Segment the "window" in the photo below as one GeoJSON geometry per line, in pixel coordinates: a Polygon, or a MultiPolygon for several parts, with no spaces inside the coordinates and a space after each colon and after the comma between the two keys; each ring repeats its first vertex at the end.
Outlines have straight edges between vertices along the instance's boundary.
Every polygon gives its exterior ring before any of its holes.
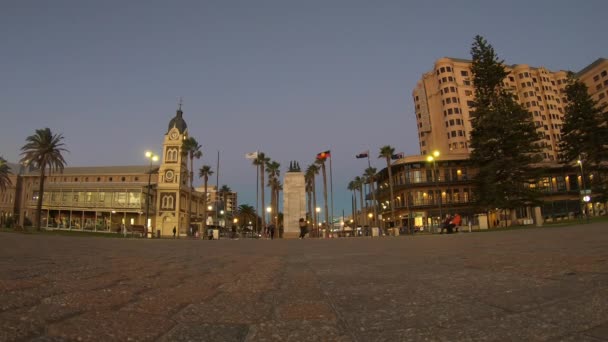
{"type": "Polygon", "coordinates": [[[447,66],[449,67],[446,67],[446,71],[451,72],[451,70],[452,72],[451,67],[447,66]]]}
{"type": "Polygon", "coordinates": [[[468,90],[465,90],[465,95],[468,96],[472,96],[472,91],[468,90]]]}
{"type": "Polygon", "coordinates": [[[463,84],[467,86],[470,86],[471,84],[472,83],[468,80],[464,80],[463,84]]]}
{"type": "Polygon", "coordinates": [[[440,72],[443,73],[445,72],[445,67],[441,67],[443,68],[440,68],[440,72]]]}
{"type": "Polygon", "coordinates": [[[462,72],[461,70],[461,76],[465,76],[464,77],[468,76],[468,71],[463,70],[462,72]]]}
{"type": "Polygon", "coordinates": [[[594,79],[592,80],[597,82],[599,80],[600,76],[598,75],[596,75],[592,78],[594,79]]]}
{"type": "Polygon", "coordinates": [[[603,70],[601,73],[601,77],[606,77],[608,73],[606,70],[603,70]]]}

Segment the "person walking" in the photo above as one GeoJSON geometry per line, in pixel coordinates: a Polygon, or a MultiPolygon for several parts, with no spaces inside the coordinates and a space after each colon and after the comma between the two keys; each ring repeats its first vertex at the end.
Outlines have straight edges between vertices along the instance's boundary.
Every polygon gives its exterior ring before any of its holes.
{"type": "Polygon", "coordinates": [[[275,227],[274,223],[271,223],[268,227],[268,232],[271,240],[275,239],[274,238],[275,231],[276,227],[275,227]]]}
{"type": "Polygon", "coordinates": [[[299,239],[304,239],[306,234],[307,234],[308,230],[307,224],[304,218],[300,218],[299,221],[300,234],[299,239]]]}

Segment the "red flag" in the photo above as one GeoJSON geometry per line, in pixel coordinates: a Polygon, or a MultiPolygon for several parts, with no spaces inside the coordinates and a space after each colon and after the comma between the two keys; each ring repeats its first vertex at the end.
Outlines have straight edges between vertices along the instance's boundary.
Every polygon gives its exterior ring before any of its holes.
{"type": "Polygon", "coordinates": [[[328,159],[326,158],[331,158],[330,150],[326,150],[328,151],[321,152],[317,154],[316,159],[323,160],[328,159]]]}

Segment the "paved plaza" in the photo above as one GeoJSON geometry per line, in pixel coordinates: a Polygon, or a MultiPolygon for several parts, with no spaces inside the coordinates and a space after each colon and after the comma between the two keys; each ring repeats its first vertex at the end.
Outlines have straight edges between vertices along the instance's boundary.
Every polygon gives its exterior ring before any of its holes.
{"type": "Polygon", "coordinates": [[[60,341],[68,340],[99,341],[159,340],[164,341],[456,341],[464,340],[521,341],[539,340],[562,341],[608,341],[608,223],[595,223],[569,227],[541,228],[484,233],[319,240],[221,240],[217,241],[129,239],[55,236],[40,234],[0,233],[0,341],[60,341]]]}

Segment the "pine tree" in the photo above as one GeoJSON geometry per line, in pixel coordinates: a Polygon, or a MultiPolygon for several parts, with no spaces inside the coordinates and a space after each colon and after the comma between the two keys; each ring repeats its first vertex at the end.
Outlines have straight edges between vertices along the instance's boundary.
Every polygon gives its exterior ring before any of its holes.
{"type": "Polygon", "coordinates": [[[561,163],[573,166],[576,160],[581,160],[585,168],[587,174],[594,174],[598,177],[593,177],[591,183],[586,184],[591,187],[594,193],[601,194],[601,198],[595,197],[596,200],[604,200],[608,195],[608,186],[602,162],[608,161],[608,112],[605,105],[601,105],[590,96],[586,85],[579,80],[575,79],[573,74],[569,74],[569,84],[565,88],[567,102],[562,130],[562,136],[559,146],[560,151],[559,156],[561,163]]]}
{"type": "Polygon", "coordinates": [[[502,60],[499,60],[492,46],[482,36],[476,36],[471,51],[473,61],[472,70],[475,92],[474,109],[471,113],[472,129],[470,139],[471,154],[470,159],[472,164],[479,169],[479,173],[475,178],[476,188],[475,199],[478,206],[483,209],[500,208],[511,209],[536,203],[539,194],[526,184],[534,181],[536,173],[532,165],[540,160],[540,136],[536,130],[530,113],[516,102],[510,91],[503,86],[503,81],[509,73],[505,68],[502,60]]]}
{"type": "Polygon", "coordinates": [[[562,130],[562,137],[559,144],[560,152],[559,156],[561,161],[566,164],[570,164],[583,156],[587,165],[594,168],[598,167],[602,161],[608,160],[608,130],[606,118],[606,105],[601,106],[589,95],[587,86],[579,80],[575,79],[573,74],[569,74],[569,83],[565,88],[567,102],[562,130]]]}

